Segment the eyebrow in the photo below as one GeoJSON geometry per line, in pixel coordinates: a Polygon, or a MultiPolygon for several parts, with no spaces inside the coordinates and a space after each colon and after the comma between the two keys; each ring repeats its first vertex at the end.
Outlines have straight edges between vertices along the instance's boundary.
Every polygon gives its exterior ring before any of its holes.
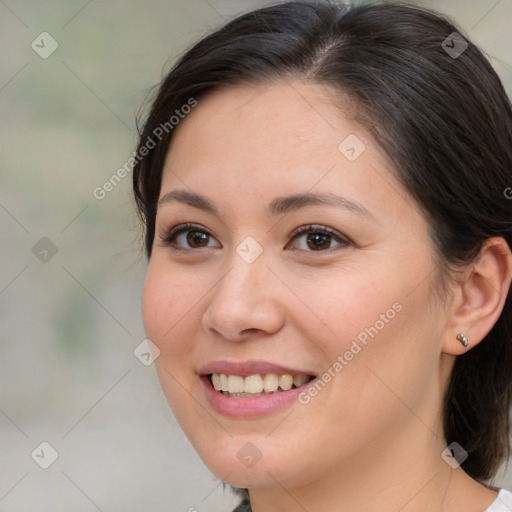
{"type": "MultiPolygon", "coordinates": [[[[326,205],[341,208],[367,218],[376,222],[374,215],[365,207],[360,203],[332,193],[308,193],[300,193],[287,196],[278,197],[272,200],[267,207],[267,212],[273,216],[299,210],[308,206],[326,205]]],[[[215,203],[205,196],[190,191],[177,189],[166,193],[158,202],[159,206],[163,204],[175,201],[191,206],[212,214],[218,215],[219,211],[215,203]]]]}

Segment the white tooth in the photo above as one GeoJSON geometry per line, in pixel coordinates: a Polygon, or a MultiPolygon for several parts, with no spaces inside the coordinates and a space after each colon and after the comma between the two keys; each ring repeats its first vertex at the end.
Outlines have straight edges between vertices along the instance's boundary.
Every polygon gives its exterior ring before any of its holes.
{"type": "Polygon", "coordinates": [[[253,375],[245,377],[244,382],[244,387],[243,391],[246,393],[261,393],[263,390],[263,381],[260,375],[253,375]]]}
{"type": "Polygon", "coordinates": [[[293,382],[296,387],[299,387],[304,384],[309,380],[309,377],[305,375],[297,375],[293,377],[293,382]]]}
{"type": "Polygon", "coordinates": [[[218,391],[221,390],[220,382],[220,378],[219,374],[213,373],[212,376],[212,382],[214,389],[218,391]]]}
{"type": "Polygon", "coordinates": [[[229,375],[227,378],[227,391],[230,393],[240,393],[244,392],[244,378],[240,376],[233,375],[229,375]]]}
{"type": "Polygon", "coordinates": [[[275,374],[269,373],[271,374],[266,374],[263,380],[263,384],[265,392],[273,392],[277,390],[279,385],[279,377],[275,374]]]}
{"type": "Polygon", "coordinates": [[[220,374],[219,379],[220,390],[223,391],[227,392],[228,391],[227,382],[227,376],[224,374],[220,374]]]}
{"type": "Polygon", "coordinates": [[[279,376],[279,387],[284,391],[290,390],[293,384],[293,378],[290,374],[287,374],[279,376]]]}

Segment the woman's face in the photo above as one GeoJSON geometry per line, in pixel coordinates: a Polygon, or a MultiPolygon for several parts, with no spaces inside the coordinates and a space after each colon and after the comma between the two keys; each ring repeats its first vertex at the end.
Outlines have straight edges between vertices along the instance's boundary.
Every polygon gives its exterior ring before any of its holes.
{"type": "Polygon", "coordinates": [[[417,205],[390,172],[387,161],[360,126],[348,120],[334,104],[334,93],[325,87],[298,82],[232,87],[206,96],[178,126],[166,159],[156,220],[156,233],[143,291],[143,315],[147,337],[161,350],[156,363],[161,384],[176,418],[207,466],[219,477],[234,486],[292,486],[352,474],[372,463],[399,464],[403,443],[421,456],[426,446],[442,446],[439,406],[451,359],[440,354],[443,337],[448,331],[449,319],[433,298],[434,254],[426,222],[417,205]],[[169,238],[171,229],[186,223],[194,225],[169,238]],[[244,394],[230,396],[212,387],[212,378],[217,386],[244,394]],[[288,390],[293,376],[298,386],[288,390]]]}

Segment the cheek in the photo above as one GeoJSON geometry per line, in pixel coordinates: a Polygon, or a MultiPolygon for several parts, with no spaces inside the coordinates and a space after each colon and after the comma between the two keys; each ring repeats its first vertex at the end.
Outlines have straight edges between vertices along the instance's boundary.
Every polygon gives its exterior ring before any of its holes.
{"type": "Polygon", "coordinates": [[[199,319],[194,317],[196,308],[193,307],[205,292],[195,287],[191,286],[189,276],[182,272],[178,272],[154,258],[148,265],[142,293],[142,312],[145,334],[160,350],[160,354],[155,363],[161,386],[173,411],[178,418],[196,417],[197,413],[190,399],[190,393],[197,380],[191,364],[194,347],[193,331],[189,326],[200,326],[199,319]]]}
{"type": "Polygon", "coordinates": [[[144,283],[142,297],[142,310],[143,322],[146,335],[162,352],[162,336],[172,323],[169,322],[171,316],[175,315],[174,308],[176,301],[175,292],[176,288],[168,283],[164,275],[152,261],[148,266],[144,283]]]}
{"type": "MultiPolygon", "coordinates": [[[[376,365],[382,359],[396,358],[396,364],[419,351],[433,352],[438,348],[434,341],[440,338],[443,324],[441,312],[429,306],[432,300],[429,279],[422,278],[426,268],[430,268],[431,262],[424,254],[415,257],[401,258],[384,262],[369,257],[366,262],[346,261],[343,268],[315,275],[312,279],[299,279],[288,276],[297,294],[303,301],[295,307],[295,322],[313,343],[322,344],[322,348],[334,363],[338,355],[346,354],[349,360],[361,360],[374,355],[376,365]],[[305,311],[304,304],[309,311],[305,311]]],[[[421,364],[420,357],[415,357],[409,362],[421,364]]]]}
{"type": "Polygon", "coordinates": [[[176,353],[189,349],[192,343],[187,343],[185,339],[179,334],[185,324],[190,325],[191,318],[194,314],[194,305],[200,299],[202,291],[190,283],[189,276],[182,272],[177,272],[155,261],[151,261],[148,267],[144,283],[142,298],[142,313],[145,332],[147,337],[157,345],[163,355],[170,351],[176,353]]]}
{"type": "MultiPolygon", "coordinates": [[[[295,308],[296,324],[306,336],[316,344],[322,344],[322,348],[332,361],[351,348],[352,342],[357,341],[362,348],[366,347],[371,339],[384,332],[399,316],[403,308],[400,302],[400,294],[390,285],[390,281],[371,271],[362,272],[347,265],[348,270],[329,272],[310,280],[290,279],[298,296],[304,299],[295,308]]],[[[356,346],[354,352],[358,351],[356,346]]]]}
{"type": "Polygon", "coordinates": [[[326,385],[318,384],[318,395],[325,398],[315,399],[317,391],[312,390],[312,395],[302,397],[313,408],[318,408],[318,417],[322,417],[324,399],[329,400],[331,413],[346,425],[350,425],[349,416],[366,415],[370,411],[382,417],[396,414],[396,406],[400,407],[399,396],[412,407],[422,402],[429,391],[429,383],[437,367],[442,329],[442,322],[427,305],[431,298],[427,282],[415,288],[414,280],[405,278],[399,273],[394,277],[377,272],[366,271],[315,281],[314,286],[305,282],[296,291],[308,299],[307,305],[321,317],[312,322],[297,319],[305,335],[314,342],[325,356],[322,380],[326,385]]]}

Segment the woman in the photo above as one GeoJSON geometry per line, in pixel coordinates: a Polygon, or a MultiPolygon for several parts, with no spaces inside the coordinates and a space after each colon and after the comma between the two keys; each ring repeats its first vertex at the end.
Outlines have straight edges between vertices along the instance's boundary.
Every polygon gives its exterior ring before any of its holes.
{"type": "Polygon", "coordinates": [[[512,277],[512,205],[508,191],[512,183],[512,108],[498,77],[480,51],[453,24],[425,10],[390,4],[344,9],[324,2],[291,2],[255,11],[235,19],[188,51],[164,80],[142,130],[133,177],[136,202],[145,225],[145,246],[149,260],[143,294],[143,318],[147,335],[160,352],[156,363],[162,387],[179,423],[209,469],[244,497],[237,511],[429,511],[472,512],[512,510],[512,494],[488,483],[510,452],[508,415],[511,400],[512,322],[510,285],[512,277]]]}

